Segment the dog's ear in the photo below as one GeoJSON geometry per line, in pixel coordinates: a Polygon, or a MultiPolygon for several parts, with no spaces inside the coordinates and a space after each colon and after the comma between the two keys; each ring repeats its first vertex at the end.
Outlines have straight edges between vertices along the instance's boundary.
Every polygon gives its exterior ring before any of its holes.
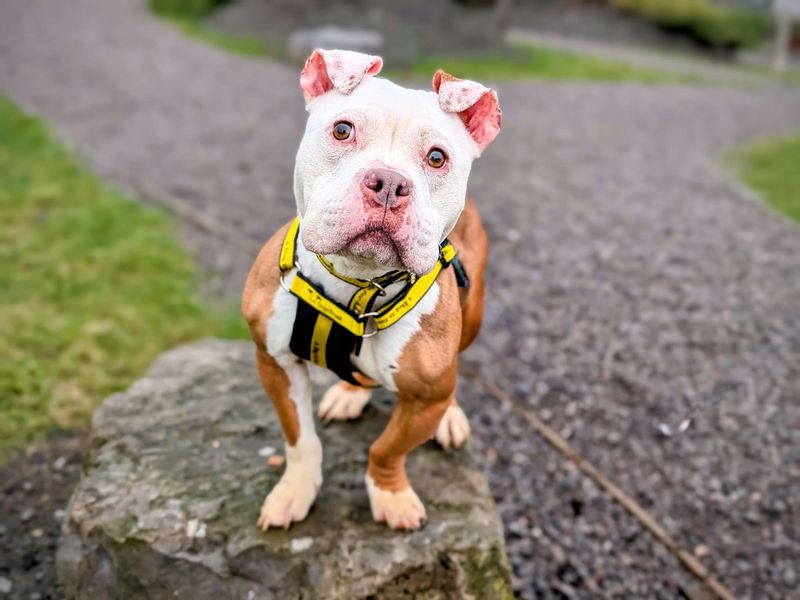
{"type": "Polygon", "coordinates": [[[383,62],[381,57],[343,50],[328,50],[316,49],[307,60],[301,72],[300,82],[304,97],[307,103],[319,96],[334,89],[345,95],[349,95],[363,80],[380,72],[383,62]]]}
{"type": "Polygon", "coordinates": [[[433,89],[438,95],[440,108],[446,112],[457,113],[480,151],[484,150],[495,138],[500,131],[501,113],[496,92],[473,81],[459,79],[439,69],[433,77],[433,89]]]}

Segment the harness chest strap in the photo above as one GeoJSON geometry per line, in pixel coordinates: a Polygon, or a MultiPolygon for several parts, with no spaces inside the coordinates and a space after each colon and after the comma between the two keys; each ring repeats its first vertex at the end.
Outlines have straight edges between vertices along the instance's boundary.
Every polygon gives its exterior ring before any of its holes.
{"type": "MultiPolygon", "coordinates": [[[[288,289],[299,301],[289,348],[298,356],[333,371],[343,379],[355,385],[361,385],[353,376],[354,368],[349,357],[353,353],[358,354],[363,339],[391,326],[416,306],[435,282],[441,270],[457,260],[455,248],[447,240],[440,247],[440,259],[429,273],[418,278],[405,271],[392,271],[372,280],[366,280],[343,276],[336,272],[329,260],[319,256],[319,260],[329,272],[357,288],[346,306],[328,297],[322,288],[311,281],[300,272],[299,268],[288,289]],[[375,312],[371,309],[379,296],[385,295],[385,287],[401,281],[406,282],[402,290],[390,301],[375,312]],[[368,330],[368,324],[372,324],[372,329],[368,330]]],[[[278,262],[283,276],[284,272],[297,267],[296,260],[297,238],[299,231],[299,217],[291,223],[283,242],[278,262]]],[[[458,284],[464,288],[469,284],[460,261],[456,271],[458,284]]]]}

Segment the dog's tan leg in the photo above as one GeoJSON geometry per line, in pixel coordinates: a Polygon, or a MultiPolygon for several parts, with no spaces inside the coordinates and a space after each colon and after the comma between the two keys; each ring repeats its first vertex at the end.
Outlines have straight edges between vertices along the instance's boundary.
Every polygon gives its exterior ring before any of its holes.
{"type": "Polygon", "coordinates": [[[405,470],[405,461],[407,454],[433,436],[442,417],[451,402],[449,397],[429,402],[405,398],[401,392],[389,423],[384,431],[370,448],[366,480],[373,517],[377,522],[386,522],[392,529],[418,529],[426,519],[425,508],[409,483],[405,470]]]}
{"type": "Polygon", "coordinates": [[[282,365],[261,349],[257,349],[258,371],[262,384],[272,401],[282,426],[286,444],[286,468],[280,480],[267,496],[261,508],[258,525],[265,530],[272,526],[288,528],[290,524],[305,519],[322,483],[322,453],[320,441],[315,431],[311,401],[311,386],[307,366],[302,362],[290,358],[282,365]]]}
{"type": "Polygon", "coordinates": [[[371,390],[367,388],[356,386],[344,381],[340,382],[330,387],[325,393],[319,405],[318,412],[320,418],[326,421],[354,419],[360,416],[371,397],[371,390]]]}
{"type": "Polygon", "coordinates": [[[471,432],[469,422],[464,412],[457,402],[454,396],[450,401],[446,411],[437,428],[435,435],[435,439],[439,445],[446,449],[452,447],[458,449],[467,440],[471,432]]]}

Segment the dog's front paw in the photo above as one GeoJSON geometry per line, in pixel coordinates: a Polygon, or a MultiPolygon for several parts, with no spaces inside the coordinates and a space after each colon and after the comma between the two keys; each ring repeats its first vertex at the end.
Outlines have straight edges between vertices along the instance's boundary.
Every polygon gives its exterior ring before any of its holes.
{"type": "Polygon", "coordinates": [[[299,522],[307,516],[321,485],[311,477],[305,479],[301,478],[288,478],[285,473],[280,481],[269,493],[262,505],[258,522],[258,526],[265,531],[271,527],[278,527],[289,528],[292,522],[299,522]]]}
{"type": "Polygon", "coordinates": [[[470,434],[470,426],[467,417],[461,408],[456,404],[452,404],[447,409],[438,426],[435,436],[436,441],[445,449],[449,449],[450,447],[459,448],[468,438],[470,434]]]}
{"type": "Polygon", "coordinates": [[[383,490],[377,487],[371,477],[367,474],[366,483],[373,517],[376,522],[385,522],[394,530],[410,530],[419,529],[427,519],[425,507],[411,486],[399,491],[393,491],[383,490]]]}
{"type": "Polygon", "coordinates": [[[371,396],[371,390],[355,386],[345,382],[339,382],[328,389],[319,404],[318,413],[321,418],[326,421],[355,419],[361,415],[371,396]]]}

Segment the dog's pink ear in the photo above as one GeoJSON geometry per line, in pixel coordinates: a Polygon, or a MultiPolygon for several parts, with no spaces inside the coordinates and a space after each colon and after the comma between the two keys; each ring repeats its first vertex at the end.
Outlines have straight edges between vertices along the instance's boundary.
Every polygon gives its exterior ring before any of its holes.
{"type": "Polygon", "coordinates": [[[496,92],[478,83],[468,80],[461,80],[439,69],[433,77],[433,88],[439,96],[439,103],[442,110],[458,114],[469,133],[482,152],[495,138],[500,131],[501,113],[496,92]]]}
{"type": "Polygon", "coordinates": [[[339,50],[326,50],[316,49],[307,60],[301,72],[300,81],[304,97],[307,102],[331,90],[335,89],[343,94],[348,95],[367,77],[375,75],[380,72],[383,62],[381,57],[368,55],[351,51],[339,50]]]}

